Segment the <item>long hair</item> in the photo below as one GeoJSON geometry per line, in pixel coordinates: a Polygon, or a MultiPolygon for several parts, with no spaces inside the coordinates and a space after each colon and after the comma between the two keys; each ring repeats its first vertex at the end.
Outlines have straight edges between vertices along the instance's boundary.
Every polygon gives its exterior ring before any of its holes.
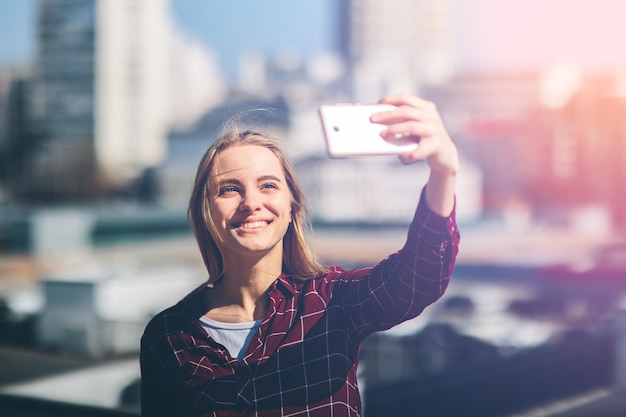
{"type": "Polygon", "coordinates": [[[232,127],[212,144],[202,157],[198,167],[188,209],[188,218],[209,275],[209,283],[215,282],[223,276],[225,266],[215,225],[210,213],[211,198],[215,188],[213,168],[216,156],[234,146],[252,145],[265,147],[274,153],[282,166],[291,197],[292,220],[283,238],[283,254],[282,263],[283,273],[302,279],[306,279],[327,271],[316,259],[306,240],[306,234],[310,228],[307,218],[306,201],[303,193],[298,183],[292,166],[284,153],[276,141],[260,131],[250,130],[241,131],[232,127]]]}

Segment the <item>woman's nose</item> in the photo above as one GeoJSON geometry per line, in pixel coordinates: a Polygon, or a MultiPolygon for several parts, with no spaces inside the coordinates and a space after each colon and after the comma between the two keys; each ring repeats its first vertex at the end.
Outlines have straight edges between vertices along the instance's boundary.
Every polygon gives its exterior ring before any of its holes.
{"type": "Polygon", "coordinates": [[[261,197],[260,193],[253,191],[246,191],[242,196],[239,209],[243,211],[248,211],[253,212],[258,210],[262,207],[261,201],[261,197]]]}

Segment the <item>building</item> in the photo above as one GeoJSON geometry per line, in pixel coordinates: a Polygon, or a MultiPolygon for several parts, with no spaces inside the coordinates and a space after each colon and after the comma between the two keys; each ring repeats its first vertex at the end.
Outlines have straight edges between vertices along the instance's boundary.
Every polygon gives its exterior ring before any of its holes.
{"type": "MultiPolygon", "coordinates": [[[[295,169],[303,189],[311,206],[311,215],[314,221],[331,224],[347,224],[375,225],[386,224],[407,225],[411,220],[420,197],[421,190],[428,180],[428,166],[424,163],[417,163],[410,166],[403,166],[395,156],[382,156],[341,159],[330,159],[325,156],[312,156],[295,162],[295,169]]],[[[470,161],[463,161],[463,176],[459,178],[457,193],[458,198],[457,215],[459,222],[468,222],[477,220],[482,214],[482,174],[470,161]]]]}
{"type": "Polygon", "coordinates": [[[182,131],[193,129],[207,111],[222,103],[225,99],[227,94],[227,87],[218,68],[217,57],[213,51],[196,39],[189,36],[173,24],[170,36],[170,81],[171,91],[168,112],[170,116],[171,129],[175,131],[182,131]]]}
{"type": "Polygon", "coordinates": [[[65,199],[80,201],[91,200],[140,177],[145,170],[159,164],[164,156],[167,127],[168,59],[168,49],[163,47],[168,39],[167,1],[111,0],[43,0],[38,4],[38,45],[35,80],[34,105],[43,136],[40,146],[31,161],[30,193],[47,201],[65,199]]]}
{"type": "Polygon", "coordinates": [[[205,279],[201,269],[173,264],[139,268],[118,266],[114,268],[101,267],[97,265],[47,277],[41,280],[44,303],[37,325],[37,336],[40,347],[96,358],[139,352],[139,339],[149,319],[160,311],[176,302],[205,279]]]}
{"type": "MultiPolygon", "coordinates": [[[[528,200],[545,216],[552,221],[557,221],[580,210],[604,211],[612,225],[611,230],[623,235],[626,230],[626,199],[621,192],[626,185],[626,129],[623,120],[626,113],[626,100],[618,92],[618,80],[613,75],[582,78],[581,86],[561,108],[541,109],[532,114],[532,122],[516,144],[520,157],[526,161],[526,174],[524,178],[523,189],[528,200]]],[[[571,215],[567,220],[573,228],[581,220],[571,215]]]]}
{"type": "Polygon", "coordinates": [[[374,0],[343,0],[341,4],[340,16],[340,48],[348,64],[347,81],[352,84],[348,87],[356,101],[365,102],[376,100],[385,93],[391,91],[417,91],[422,85],[443,83],[454,73],[454,8],[451,0],[392,0],[383,2],[374,0]]]}
{"type": "Polygon", "coordinates": [[[35,145],[38,137],[35,126],[32,120],[32,110],[29,98],[33,86],[31,68],[5,68],[0,71],[0,201],[4,201],[10,195],[19,192],[23,180],[28,169],[26,156],[35,145]]]}
{"type": "Polygon", "coordinates": [[[623,234],[626,223],[624,212],[626,201],[616,190],[623,189],[626,182],[626,131],[622,122],[626,107],[626,101],[620,90],[619,74],[582,75],[576,89],[557,106],[549,105],[543,97],[542,75],[536,72],[494,76],[475,74],[457,74],[448,85],[426,88],[426,96],[441,106],[442,115],[461,152],[479,165],[484,173],[485,211],[489,214],[497,215],[503,212],[520,210],[532,213],[533,220],[559,226],[577,228],[584,225],[580,216],[590,214],[595,218],[594,233],[603,233],[608,222],[613,231],[623,234]]]}

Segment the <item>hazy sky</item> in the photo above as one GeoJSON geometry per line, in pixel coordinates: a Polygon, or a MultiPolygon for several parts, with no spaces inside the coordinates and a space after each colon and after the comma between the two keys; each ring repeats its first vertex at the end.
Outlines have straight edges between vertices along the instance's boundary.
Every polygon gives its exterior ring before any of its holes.
{"type": "Polygon", "coordinates": [[[179,26],[211,46],[219,55],[219,60],[229,69],[235,69],[238,52],[253,49],[273,55],[279,50],[295,51],[305,56],[335,48],[335,33],[337,16],[334,10],[339,2],[335,0],[230,0],[226,1],[170,0],[171,8],[175,20],[179,26]]]}
{"type": "MultiPolygon", "coordinates": [[[[467,69],[492,71],[522,69],[535,69],[557,60],[566,60],[590,69],[626,68],[626,0],[449,0],[457,4],[456,33],[457,54],[460,66],[467,69]]],[[[306,55],[335,47],[334,32],[336,27],[335,0],[230,0],[226,1],[194,0],[171,0],[171,9],[179,26],[213,47],[225,64],[231,65],[239,51],[246,49],[258,49],[262,51],[275,51],[279,49],[295,49],[306,55]]],[[[25,62],[32,58],[34,50],[34,29],[36,0],[2,0],[0,4],[0,65],[25,62]]]]}
{"type": "Polygon", "coordinates": [[[466,31],[459,38],[459,51],[462,62],[469,66],[476,66],[482,69],[538,68],[555,61],[567,61],[588,69],[626,68],[626,0],[466,0],[455,0],[465,4],[460,23],[466,31]]]}
{"type": "Polygon", "coordinates": [[[0,3],[0,65],[5,64],[21,63],[29,60],[32,57],[34,40],[32,38],[34,34],[34,11],[35,0],[21,0],[19,1],[4,1],[0,3]]]}

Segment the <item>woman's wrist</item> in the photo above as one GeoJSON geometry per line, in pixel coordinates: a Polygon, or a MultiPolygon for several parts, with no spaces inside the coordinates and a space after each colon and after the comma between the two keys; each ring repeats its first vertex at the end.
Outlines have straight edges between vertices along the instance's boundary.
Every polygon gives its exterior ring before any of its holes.
{"type": "Polygon", "coordinates": [[[443,217],[449,216],[453,212],[455,201],[455,193],[457,170],[431,170],[426,190],[426,201],[431,210],[435,213],[443,217]]]}

